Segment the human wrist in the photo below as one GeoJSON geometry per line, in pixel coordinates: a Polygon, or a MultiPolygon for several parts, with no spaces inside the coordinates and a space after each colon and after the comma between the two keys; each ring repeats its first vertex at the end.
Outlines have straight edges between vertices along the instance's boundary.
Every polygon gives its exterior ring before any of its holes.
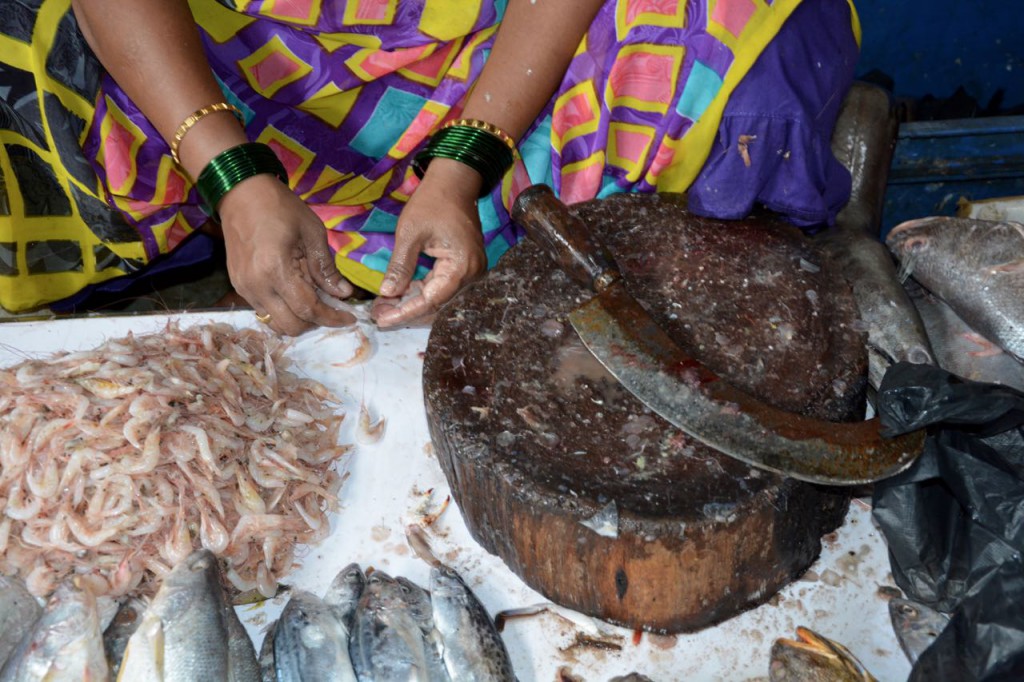
{"type": "Polygon", "coordinates": [[[424,178],[428,169],[435,160],[445,159],[455,161],[470,168],[480,176],[478,198],[484,197],[500,184],[513,165],[518,155],[514,139],[502,130],[484,120],[464,118],[450,121],[432,135],[425,146],[413,159],[412,169],[420,179],[424,178]]]}
{"type": "Polygon", "coordinates": [[[431,163],[420,182],[420,188],[438,189],[457,201],[463,200],[475,203],[479,197],[482,188],[483,178],[479,173],[469,166],[453,159],[441,158],[436,158],[431,163]]]}
{"type": "Polygon", "coordinates": [[[236,186],[254,176],[267,175],[276,176],[286,187],[288,180],[286,169],[269,146],[261,143],[251,143],[247,142],[229,148],[218,154],[204,167],[196,180],[196,188],[202,199],[207,213],[219,221],[218,207],[221,202],[236,186]]]}

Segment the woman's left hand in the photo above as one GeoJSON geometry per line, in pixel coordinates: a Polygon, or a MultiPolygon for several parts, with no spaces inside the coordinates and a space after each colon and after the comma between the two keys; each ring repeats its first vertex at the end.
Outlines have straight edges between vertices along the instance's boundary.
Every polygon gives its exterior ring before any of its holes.
{"type": "Polygon", "coordinates": [[[487,263],[476,202],[479,195],[481,179],[478,173],[464,164],[444,158],[434,158],[421,182],[402,211],[396,229],[396,242],[378,297],[372,307],[372,316],[380,327],[391,327],[417,322],[433,314],[464,286],[480,276],[485,271],[487,263]],[[420,286],[410,286],[420,252],[436,259],[433,267],[420,286]]]}

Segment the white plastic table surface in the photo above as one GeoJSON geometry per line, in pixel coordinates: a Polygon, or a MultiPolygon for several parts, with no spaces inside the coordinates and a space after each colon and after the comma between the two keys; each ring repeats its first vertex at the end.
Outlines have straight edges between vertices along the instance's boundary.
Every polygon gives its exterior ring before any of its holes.
{"type": "MultiPolygon", "coordinates": [[[[631,631],[581,617],[578,623],[549,613],[509,621],[502,633],[519,680],[548,682],[558,679],[560,669],[584,680],[601,682],[636,671],[658,682],[676,680],[767,680],[771,644],[779,637],[794,637],[796,627],[802,625],[846,645],[880,681],[906,680],[910,667],[893,634],[881,586],[893,587],[885,544],[872,523],[867,500],[854,500],[842,528],[825,539],[823,552],[804,577],[786,587],[768,603],[701,632],[666,637],[644,634],[636,645],[631,631]],[[578,633],[597,628],[621,650],[572,646],[578,633]]],[[[339,514],[332,516],[331,535],[319,546],[299,549],[297,568],[282,581],[321,595],[340,568],[353,561],[427,585],[429,567],[408,548],[403,528],[441,510],[450,490],[433,452],[423,404],[421,373],[428,329],[378,331],[361,308],[359,329],[369,338],[373,352],[367,361],[343,369],[333,365],[352,359],[360,339],[355,331],[317,330],[298,338],[289,352],[294,371],[322,382],[343,399],[342,441],[355,443],[360,401],[365,401],[372,415],[387,419],[383,437],[377,443],[356,446],[342,465],[349,474],[341,490],[339,514]]],[[[240,326],[258,325],[250,311],[131,316],[91,317],[0,324],[0,367],[61,350],[81,350],[96,346],[105,339],[160,331],[173,319],[184,327],[214,321],[240,326]]],[[[487,553],[470,537],[454,501],[429,528],[428,535],[435,553],[461,573],[490,613],[545,602],[543,597],[527,586],[496,557],[487,553]]],[[[266,626],[277,617],[287,597],[237,608],[258,650],[266,626]]]]}

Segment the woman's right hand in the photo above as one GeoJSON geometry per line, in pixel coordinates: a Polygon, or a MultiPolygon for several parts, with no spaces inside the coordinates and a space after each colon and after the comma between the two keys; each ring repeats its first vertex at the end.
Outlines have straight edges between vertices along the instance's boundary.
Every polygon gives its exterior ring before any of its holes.
{"type": "Polygon", "coordinates": [[[225,195],[218,207],[226,247],[228,272],[234,289],[248,301],[259,316],[271,316],[265,323],[279,333],[296,335],[316,326],[348,326],[356,321],[351,313],[333,308],[320,299],[317,289],[339,299],[353,295],[353,286],[339,274],[327,243],[324,224],[308,206],[274,175],[262,174],[243,180],[225,195]]]}

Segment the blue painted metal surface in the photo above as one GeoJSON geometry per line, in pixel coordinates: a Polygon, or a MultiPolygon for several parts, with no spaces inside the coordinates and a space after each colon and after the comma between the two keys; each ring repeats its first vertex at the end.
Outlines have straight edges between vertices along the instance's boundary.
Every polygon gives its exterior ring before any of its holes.
{"type": "Polygon", "coordinates": [[[882,230],[883,237],[895,225],[906,220],[933,215],[954,215],[960,198],[975,200],[994,197],[1024,195],[1024,116],[1013,116],[909,123],[901,125],[886,192],[882,230]]]}
{"type": "Polygon", "coordinates": [[[1018,0],[854,0],[863,28],[862,52],[857,71],[860,77],[876,68],[894,79],[894,94],[898,97],[920,98],[929,94],[940,99],[950,97],[960,85],[985,109],[999,89],[1005,91],[1001,110],[1024,105],[1024,2],[1018,0]]]}

